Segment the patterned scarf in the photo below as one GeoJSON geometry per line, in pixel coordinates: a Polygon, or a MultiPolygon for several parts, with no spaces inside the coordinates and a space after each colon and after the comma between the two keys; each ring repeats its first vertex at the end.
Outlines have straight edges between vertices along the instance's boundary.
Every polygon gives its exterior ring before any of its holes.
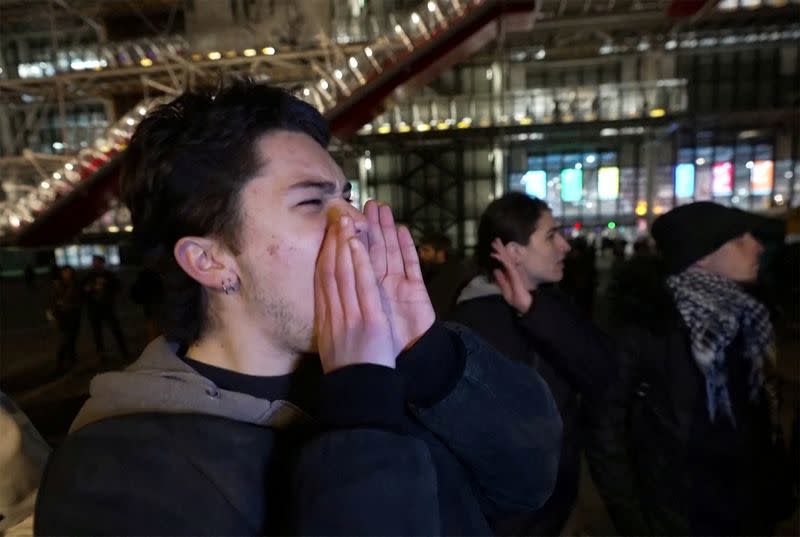
{"type": "Polygon", "coordinates": [[[708,409],[711,420],[720,412],[726,416],[735,424],[727,383],[727,375],[725,365],[726,350],[740,332],[743,340],[743,358],[752,364],[749,379],[751,401],[756,401],[764,385],[764,362],[772,362],[775,357],[775,338],[768,311],[762,304],[746,293],[734,282],[724,277],[703,271],[691,269],[667,278],[667,285],[672,293],[678,310],[689,329],[691,349],[696,362],[705,377],[708,409]]]}

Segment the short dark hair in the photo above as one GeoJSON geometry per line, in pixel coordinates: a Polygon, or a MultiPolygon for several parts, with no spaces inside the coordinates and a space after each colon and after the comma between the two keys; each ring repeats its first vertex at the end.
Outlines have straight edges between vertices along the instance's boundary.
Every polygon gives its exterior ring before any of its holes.
{"type": "Polygon", "coordinates": [[[510,192],[491,202],[481,217],[478,229],[478,238],[475,250],[475,260],[477,265],[489,279],[493,280],[493,269],[501,268],[501,264],[491,256],[493,249],[491,244],[497,237],[505,244],[516,242],[522,245],[528,244],[531,235],[535,230],[542,214],[550,210],[548,205],[544,202],[520,192],[510,192]]]}
{"type": "Polygon", "coordinates": [[[240,226],[240,193],[263,164],[256,145],[264,135],[276,131],[291,131],[307,134],[326,149],[330,139],[327,123],[316,109],[282,89],[246,80],[238,80],[221,87],[213,93],[187,91],[171,102],[155,109],[138,126],[124,155],[121,178],[122,196],[131,213],[134,241],[165,281],[165,298],[159,321],[166,337],[187,346],[199,339],[209,322],[206,290],[180,268],[173,256],[174,245],[183,236],[207,236],[219,239],[235,253],[239,252],[238,234],[240,226]]]}

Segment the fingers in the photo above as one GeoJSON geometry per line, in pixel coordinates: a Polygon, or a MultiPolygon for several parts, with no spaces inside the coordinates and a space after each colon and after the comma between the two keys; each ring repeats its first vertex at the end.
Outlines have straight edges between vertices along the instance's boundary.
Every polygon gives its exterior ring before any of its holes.
{"type": "Polygon", "coordinates": [[[318,290],[315,297],[319,306],[318,315],[320,315],[323,323],[342,317],[342,313],[335,273],[336,260],[337,228],[331,225],[327,230],[318,257],[316,271],[318,290]]]}
{"type": "Polygon", "coordinates": [[[380,205],[374,200],[370,200],[365,204],[364,211],[368,226],[368,245],[369,257],[375,274],[381,280],[386,273],[387,264],[386,253],[386,247],[380,223],[380,205]]]}
{"type": "Polygon", "coordinates": [[[513,268],[514,264],[510,256],[506,247],[498,237],[491,242],[494,251],[490,256],[498,260],[507,270],[511,270],[513,268]]]}
{"type": "Polygon", "coordinates": [[[379,209],[379,220],[386,251],[386,261],[387,265],[386,270],[386,274],[403,274],[405,271],[403,262],[403,258],[400,247],[394,220],[391,209],[388,205],[382,205],[379,209]]]}
{"type": "Polygon", "coordinates": [[[385,315],[382,307],[379,287],[372,266],[369,256],[363,244],[359,240],[350,239],[349,244],[355,276],[355,289],[362,317],[369,322],[373,322],[382,319],[385,315]]]}
{"type": "Polygon", "coordinates": [[[405,226],[400,226],[397,232],[398,242],[402,257],[406,277],[410,280],[422,281],[423,279],[417,250],[410,232],[405,226]]]}
{"type": "Polygon", "coordinates": [[[360,321],[361,313],[355,286],[355,277],[350,242],[359,240],[354,238],[354,232],[352,218],[342,216],[340,225],[337,231],[335,265],[335,280],[344,320],[347,326],[353,326],[360,321]]]}

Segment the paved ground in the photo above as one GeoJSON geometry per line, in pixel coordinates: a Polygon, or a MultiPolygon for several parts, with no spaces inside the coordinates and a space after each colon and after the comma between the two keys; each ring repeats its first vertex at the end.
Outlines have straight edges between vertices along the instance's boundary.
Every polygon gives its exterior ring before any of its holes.
{"type": "MultiPolygon", "coordinates": [[[[126,364],[118,357],[104,363],[93,350],[88,322],[83,318],[78,345],[79,362],[77,367],[65,375],[57,375],[55,357],[57,338],[56,329],[47,322],[44,313],[51,298],[49,283],[41,277],[34,289],[28,289],[21,280],[0,280],[0,388],[15,400],[51,444],[56,445],[62,440],[72,420],[86,398],[90,379],[100,371],[119,368],[126,364]]],[[[613,535],[614,529],[591,481],[584,472],[576,515],[575,535],[613,535]]],[[[786,403],[785,408],[794,408],[800,398],[800,341],[796,335],[782,332],[780,374],[783,381],[782,390],[786,403]]],[[[127,288],[120,298],[117,310],[131,350],[137,356],[146,343],[146,332],[142,315],[138,307],[128,299],[127,290],[136,275],[131,271],[121,271],[120,275],[127,288]]],[[[779,535],[800,535],[800,521],[797,515],[780,527],[779,535]]],[[[106,337],[107,349],[116,349],[110,333],[106,337]]],[[[784,415],[786,421],[791,420],[791,412],[784,415]]]]}

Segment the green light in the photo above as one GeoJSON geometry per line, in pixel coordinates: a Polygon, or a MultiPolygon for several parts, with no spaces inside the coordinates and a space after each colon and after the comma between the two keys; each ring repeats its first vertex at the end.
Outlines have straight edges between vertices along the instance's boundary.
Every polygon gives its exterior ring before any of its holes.
{"type": "Polygon", "coordinates": [[[616,228],[616,223],[613,221],[609,221],[607,225],[608,229],[610,229],[612,230],[616,228]]]}

